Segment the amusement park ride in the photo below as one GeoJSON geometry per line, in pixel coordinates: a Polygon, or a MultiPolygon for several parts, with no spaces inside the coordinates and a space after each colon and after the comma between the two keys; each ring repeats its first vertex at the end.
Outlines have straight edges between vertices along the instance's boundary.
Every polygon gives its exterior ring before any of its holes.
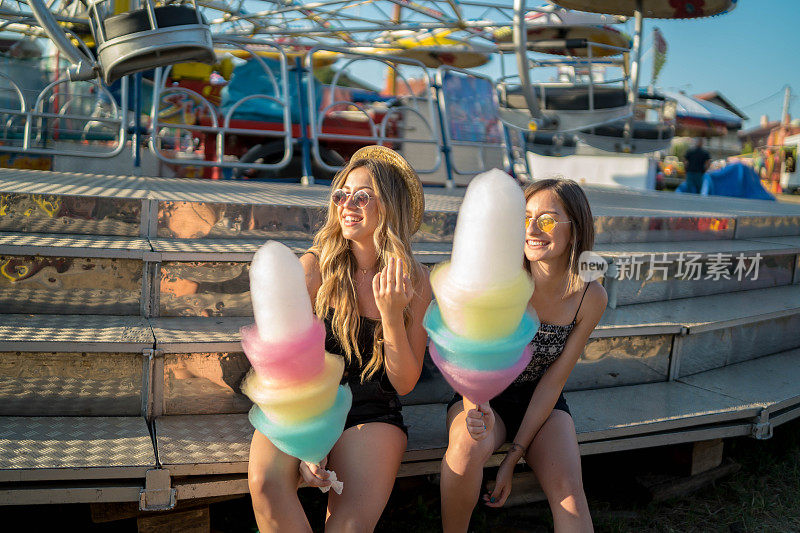
{"type": "MultiPolygon", "coordinates": [[[[639,89],[643,18],[694,18],[718,15],[735,7],[736,0],[564,0],[529,11],[523,0],[507,3],[396,0],[244,1],[0,0],[0,29],[33,40],[49,38],[59,50],[52,71],[37,78],[39,63],[0,57],[0,160],[51,158],[56,171],[0,169],[0,504],[137,502],[142,513],[173,508],[179,501],[247,493],[247,457],[252,430],[239,384],[248,368],[239,340],[239,327],[252,321],[247,268],[255,250],[267,239],[281,240],[298,252],[306,250],[329,194],[313,180],[327,177],[359,146],[383,142],[404,152],[426,182],[453,186],[494,165],[520,171],[528,153],[565,154],[578,145],[615,153],[645,153],[665,148],[675,132],[673,100],[639,89]],[[518,69],[495,80],[474,70],[492,58],[513,55],[518,69]],[[305,184],[236,180],[177,180],[193,171],[202,177],[304,178],[305,184]],[[387,73],[385,91],[356,80],[363,73],[387,73]],[[632,38],[617,27],[629,16],[635,21],[632,38]],[[606,69],[619,69],[616,80],[601,74],[606,69]]],[[[721,458],[723,438],[748,435],[769,439],[773,427],[800,415],[800,337],[800,209],[786,204],[666,196],[652,192],[587,186],[597,229],[596,251],[608,261],[609,307],[566,385],[583,455],[688,442],[697,456],[721,458]],[[685,278],[678,275],[687,253],[708,274],[740,256],[754,277],[685,278]],[[623,275],[636,265],[641,277],[623,275]]],[[[411,437],[400,476],[437,472],[445,443],[445,405],[452,392],[427,358],[420,383],[402,402],[411,437]]],[[[428,266],[448,258],[460,199],[459,190],[426,189],[427,210],[412,250],[428,266]]]]}
{"type": "Polygon", "coordinates": [[[199,168],[204,177],[292,175],[298,166],[306,183],[327,176],[359,147],[372,142],[418,145],[447,185],[455,184],[452,140],[471,142],[483,153],[472,169],[496,165],[499,156],[507,165],[526,152],[567,156],[578,142],[607,152],[650,153],[666,148],[674,133],[674,107],[668,97],[639,92],[642,17],[695,18],[723,13],[736,2],[677,2],[675,6],[652,1],[608,2],[603,13],[591,2],[573,4],[598,14],[547,5],[528,11],[523,0],[510,5],[501,3],[389,0],[337,0],[280,2],[264,10],[262,3],[237,1],[173,2],[147,0],[31,1],[0,4],[0,29],[34,37],[49,37],[68,64],[64,78],[56,65],[56,79],[33,100],[34,87],[24,87],[6,74],[5,128],[0,151],[38,153],[43,156],[114,157],[131,141],[135,162],[148,157],[160,163],[158,175],[186,175],[199,168]],[[498,57],[504,72],[497,81],[480,76],[492,88],[479,103],[502,136],[472,134],[464,138],[449,139],[441,112],[445,79],[432,79],[430,68],[442,77],[476,76],[470,70],[498,57]],[[339,73],[365,67],[371,75],[388,70],[386,91],[363,102],[336,93],[341,85],[318,86],[314,82],[286,83],[304,70],[315,72],[336,61],[339,73]],[[262,67],[265,83],[250,88],[244,108],[223,100],[231,73],[248,59],[262,67]],[[71,138],[79,144],[101,145],[90,150],[66,150],[64,141],[71,138]],[[633,15],[636,24],[632,38],[616,27],[633,15]],[[517,72],[506,76],[503,56],[514,54],[517,72]],[[288,87],[308,98],[308,103],[289,99],[288,87]],[[146,133],[150,140],[150,154],[139,152],[146,133]],[[93,98],[96,104],[92,110],[77,111],[93,98]],[[606,78],[607,69],[620,71],[618,78],[606,78]],[[424,135],[411,135],[403,129],[426,130],[424,135]],[[536,80],[555,70],[548,81],[536,80]]]}

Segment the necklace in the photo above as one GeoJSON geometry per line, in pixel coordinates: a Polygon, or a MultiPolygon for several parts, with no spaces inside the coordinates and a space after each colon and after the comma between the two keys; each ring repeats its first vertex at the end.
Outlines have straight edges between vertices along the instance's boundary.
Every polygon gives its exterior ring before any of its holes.
{"type": "Polygon", "coordinates": [[[357,267],[357,271],[361,273],[360,279],[359,283],[360,283],[369,278],[368,273],[369,268],[365,268],[357,267]]]}

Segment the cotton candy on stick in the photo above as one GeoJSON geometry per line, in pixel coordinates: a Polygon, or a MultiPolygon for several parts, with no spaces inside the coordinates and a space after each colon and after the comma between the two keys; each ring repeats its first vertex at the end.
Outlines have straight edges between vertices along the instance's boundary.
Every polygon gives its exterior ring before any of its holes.
{"type": "Polygon", "coordinates": [[[251,298],[256,324],[241,329],[243,348],[255,371],[261,378],[273,381],[295,382],[311,379],[323,372],[325,330],[322,322],[314,318],[306,286],[304,269],[295,255],[287,246],[275,241],[269,241],[256,252],[250,267],[250,278],[251,298]]]}
{"type": "Polygon", "coordinates": [[[431,276],[431,284],[447,327],[460,336],[479,341],[501,338],[510,334],[516,329],[533,291],[533,282],[522,267],[525,232],[524,224],[525,202],[521,189],[511,177],[499,170],[493,169],[474,178],[468,188],[459,212],[455,233],[451,261],[437,268],[431,276]]]}
{"type": "Polygon", "coordinates": [[[475,177],[469,184],[459,211],[454,237],[450,266],[450,275],[461,285],[473,291],[479,291],[510,283],[519,276],[523,256],[525,201],[519,185],[507,174],[496,168],[475,177]]]}
{"type": "Polygon", "coordinates": [[[285,342],[305,333],[311,326],[314,318],[306,286],[304,269],[295,255],[287,246],[275,241],[268,241],[254,254],[249,273],[250,279],[251,297],[256,324],[259,330],[259,337],[266,342],[285,342]]]}
{"type": "Polygon", "coordinates": [[[532,354],[526,347],[535,334],[538,324],[534,313],[527,314],[526,309],[534,288],[533,281],[521,265],[525,234],[524,226],[525,202],[521,189],[511,177],[496,169],[474,177],[468,188],[458,216],[451,261],[436,268],[431,276],[431,284],[437,301],[431,303],[423,322],[431,340],[430,352],[434,362],[454,389],[475,403],[483,403],[503,391],[524,369],[532,354]]]}
{"type": "Polygon", "coordinates": [[[255,403],[249,414],[250,423],[283,452],[305,461],[318,464],[328,453],[342,432],[352,399],[349,387],[339,385],[344,367],[342,357],[324,353],[325,329],[323,323],[313,316],[302,266],[292,251],[278,242],[270,241],[257,250],[250,268],[251,294],[256,324],[241,328],[243,350],[251,363],[252,368],[242,383],[242,391],[255,403]]]}
{"type": "Polygon", "coordinates": [[[512,334],[502,338],[486,341],[477,341],[458,336],[447,328],[442,321],[437,302],[432,302],[422,322],[429,334],[431,342],[429,349],[432,360],[452,388],[471,401],[476,404],[487,402],[507,388],[520,374],[531,360],[532,354],[529,343],[535,334],[539,324],[533,313],[523,313],[521,320],[512,334]]]}

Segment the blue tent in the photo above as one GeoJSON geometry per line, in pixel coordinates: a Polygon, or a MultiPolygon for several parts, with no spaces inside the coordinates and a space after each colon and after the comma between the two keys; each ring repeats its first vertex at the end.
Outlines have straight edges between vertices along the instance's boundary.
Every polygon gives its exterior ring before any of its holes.
{"type": "MultiPolygon", "coordinates": [[[[723,196],[769,200],[776,200],[773,196],[763,188],[758,175],[751,167],[741,163],[734,163],[714,171],[704,174],[700,194],[710,196],[723,196]]],[[[685,180],[675,191],[680,193],[693,192],[688,190],[688,184],[685,180]]]]}

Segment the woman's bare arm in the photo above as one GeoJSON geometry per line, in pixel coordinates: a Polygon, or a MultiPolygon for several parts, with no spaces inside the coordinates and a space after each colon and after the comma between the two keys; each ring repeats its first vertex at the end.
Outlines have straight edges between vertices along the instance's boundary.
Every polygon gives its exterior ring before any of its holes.
{"type": "Polygon", "coordinates": [[[407,330],[402,319],[402,314],[396,317],[383,317],[384,352],[386,373],[388,378],[399,395],[404,395],[411,392],[419,379],[421,373],[427,339],[427,333],[422,324],[423,318],[432,297],[432,292],[429,280],[429,273],[426,268],[419,266],[421,275],[410,301],[411,322],[407,330]]]}
{"type": "Polygon", "coordinates": [[[305,277],[306,285],[311,302],[312,310],[314,309],[316,299],[316,295],[322,283],[321,273],[317,256],[309,252],[307,252],[300,257],[300,262],[305,272],[305,277]]]}

